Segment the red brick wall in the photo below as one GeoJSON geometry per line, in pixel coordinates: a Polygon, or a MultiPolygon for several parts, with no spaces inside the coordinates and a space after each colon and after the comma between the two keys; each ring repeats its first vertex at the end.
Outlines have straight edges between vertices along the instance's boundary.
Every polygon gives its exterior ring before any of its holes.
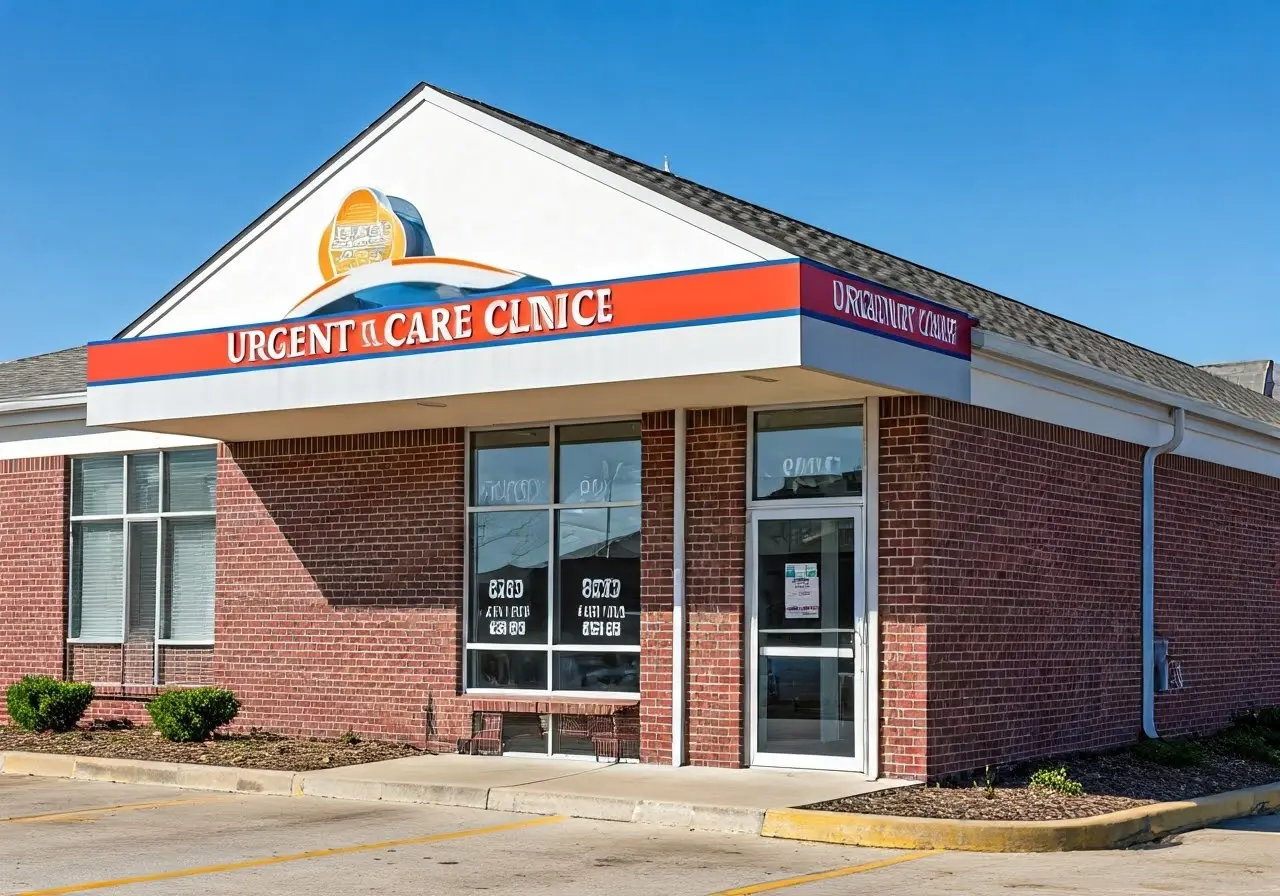
{"type": "Polygon", "coordinates": [[[673,605],[672,562],[674,479],[674,412],[644,414],[641,426],[642,471],[641,544],[641,697],[640,714],[641,734],[640,757],[644,762],[671,762],[673,605]]]}
{"type": "Polygon", "coordinates": [[[1280,480],[1176,456],[1160,457],[1156,472],[1155,631],[1171,640],[1170,658],[1181,664],[1184,688],[1156,695],[1156,722],[1161,734],[1204,733],[1222,727],[1243,710],[1280,703],[1280,480]]]}
{"type": "Polygon", "coordinates": [[[1133,741],[1139,720],[1140,447],[956,402],[917,397],[881,400],[881,611],[883,626],[884,729],[884,774],[929,777],[1049,754],[1099,749],[1133,741]],[[894,718],[908,726],[895,731],[894,718]],[[925,681],[921,680],[922,640],[925,681]]]}
{"type": "Polygon", "coordinates": [[[238,694],[244,706],[238,723],[315,736],[337,735],[349,729],[370,737],[447,745],[469,731],[470,715],[459,695],[463,574],[464,438],[459,428],[225,445],[219,454],[215,679],[238,694]]]}
{"type": "MultiPolygon", "coordinates": [[[[30,673],[62,677],[65,632],[68,480],[66,459],[60,456],[0,461],[0,689],[30,673]]],[[[2,699],[0,702],[0,722],[7,721],[2,699]]]]}
{"type": "Polygon", "coordinates": [[[746,520],[746,461],[747,421],[744,407],[689,411],[686,465],[686,600],[688,620],[688,759],[694,765],[737,767],[743,764],[744,617],[746,520]]]}

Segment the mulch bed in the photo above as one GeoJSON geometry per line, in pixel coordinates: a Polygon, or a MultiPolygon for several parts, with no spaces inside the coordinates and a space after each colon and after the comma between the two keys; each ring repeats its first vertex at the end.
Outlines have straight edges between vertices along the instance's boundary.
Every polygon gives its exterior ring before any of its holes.
{"type": "Polygon", "coordinates": [[[288,771],[308,771],[420,755],[423,751],[408,745],[360,740],[354,744],[339,740],[293,738],[258,732],[243,734],[219,735],[204,743],[177,743],[166,741],[151,727],[129,728],[90,726],[64,733],[33,733],[10,727],[0,727],[0,750],[69,754],[89,757],[135,759],[288,771]]]}
{"type": "Polygon", "coordinates": [[[1159,802],[1176,801],[1280,781],[1280,768],[1269,764],[1212,753],[1202,766],[1171,768],[1140,759],[1127,752],[1087,756],[992,771],[995,787],[988,795],[985,774],[940,785],[912,786],[815,804],[804,808],[859,813],[955,819],[1028,821],[1081,818],[1159,802]],[[1036,768],[1065,766],[1069,777],[1081,783],[1085,794],[1072,797],[1028,785],[1036,768]]]}

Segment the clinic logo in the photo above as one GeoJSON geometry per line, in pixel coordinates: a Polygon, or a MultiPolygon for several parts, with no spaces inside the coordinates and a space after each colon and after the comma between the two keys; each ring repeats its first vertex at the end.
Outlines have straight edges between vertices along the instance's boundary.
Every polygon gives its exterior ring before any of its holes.
{"type": "Polygon", "coordinates": [[[295,305],[285,317],[291,319],[431,304],[463,299],[489,292],[543,287],[551,284],[548,280],[483,262],[437,255],[423,217],[414,203],[367,186],[348,192],[319,236],[318,267],[324,282],[295,305]]]}

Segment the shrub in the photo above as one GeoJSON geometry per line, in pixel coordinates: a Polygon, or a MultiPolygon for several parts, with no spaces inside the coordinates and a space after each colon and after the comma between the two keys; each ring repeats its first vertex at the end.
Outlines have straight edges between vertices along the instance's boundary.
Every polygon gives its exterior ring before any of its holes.
{"type": "Polygon", "coordinates": [[[233,693],[227,690],[209,687],[169,691],[161,694],[147,704],[146,708],[155,726],[166,739],[173,741],[204,741],[218,728],[231,722],[237,714],[240,706],[233,693]]]}
{"type": "Polygon", "coordinates": [[[1236,727],[1226,731],[1215,738],[1216,743],[1226,752],[1237,757],[1280,766],[1280,751],[1269,744],[1264,734],[1260,731],[1246,727],[1236,727]]]}
{"type": "Polygon", "coordinates": [[[6,689],[6,706],[9,716],[19,727],[31,731],[46,731],[65,732],[75,727],[93,699],[95,690],[90,684],[59,681],[47,676],[27,676],[6,689]]]}
{"type": "Polygon", "coordinates": [[[1169,740],[1153,739],[1144,739],[1132,748],[1133,754],[1139,758],[1163,766],[1175,768],[1201,765],[1207,757],[1202,745],[1194,741],[1178,738],[1169,740]]]}
{"type": "Polygon", "coordinates": [[[1252,710],[1236,718],[1233,722],[1233,728],[1250,730],[1259,734],[1272,746],[1280,747],[1280,707],[1267,707],[1252,710]]]}
{"type": "Polygon", "coordinates": [[[1055,769],[1043,768],[1038,770],[1031,776],[1030,781],[1031,786],[1049,790],[1068,796],[1078,796],[1083,794],[1083,786],[1068,776],[1065,767],[1059,767],[1055,769]]]}

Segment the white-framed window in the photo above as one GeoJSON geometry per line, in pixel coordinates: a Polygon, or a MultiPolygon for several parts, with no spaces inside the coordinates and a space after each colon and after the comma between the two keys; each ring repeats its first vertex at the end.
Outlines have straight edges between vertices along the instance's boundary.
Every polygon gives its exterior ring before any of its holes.
{"type": "Polygon", "coordinates": [[[213,642],[214,592],[216,449],[198,449],[75,458],[72,462],[70,549],[69,640],[81,643],[121,643],[133,632],[147,631],[161,644],[207,644],[213,642]]]}
{"type": "Polygon", "coordinates": [[[860,404],[801,407],[756,410],[752,415],[751,477],[748,498],[750,504],[761,506],[780,501],[823,500],[834,502],[862,501],[864,494],[864,407],[860,404]]]}
{"type": "Polygon", "coordinates": [[[631,420],[473,432],[470,438],[468,466],[468,592],[466,600],[465,682],[468,690],[639,695],[640,646],[640,423],[631,420]]]}

